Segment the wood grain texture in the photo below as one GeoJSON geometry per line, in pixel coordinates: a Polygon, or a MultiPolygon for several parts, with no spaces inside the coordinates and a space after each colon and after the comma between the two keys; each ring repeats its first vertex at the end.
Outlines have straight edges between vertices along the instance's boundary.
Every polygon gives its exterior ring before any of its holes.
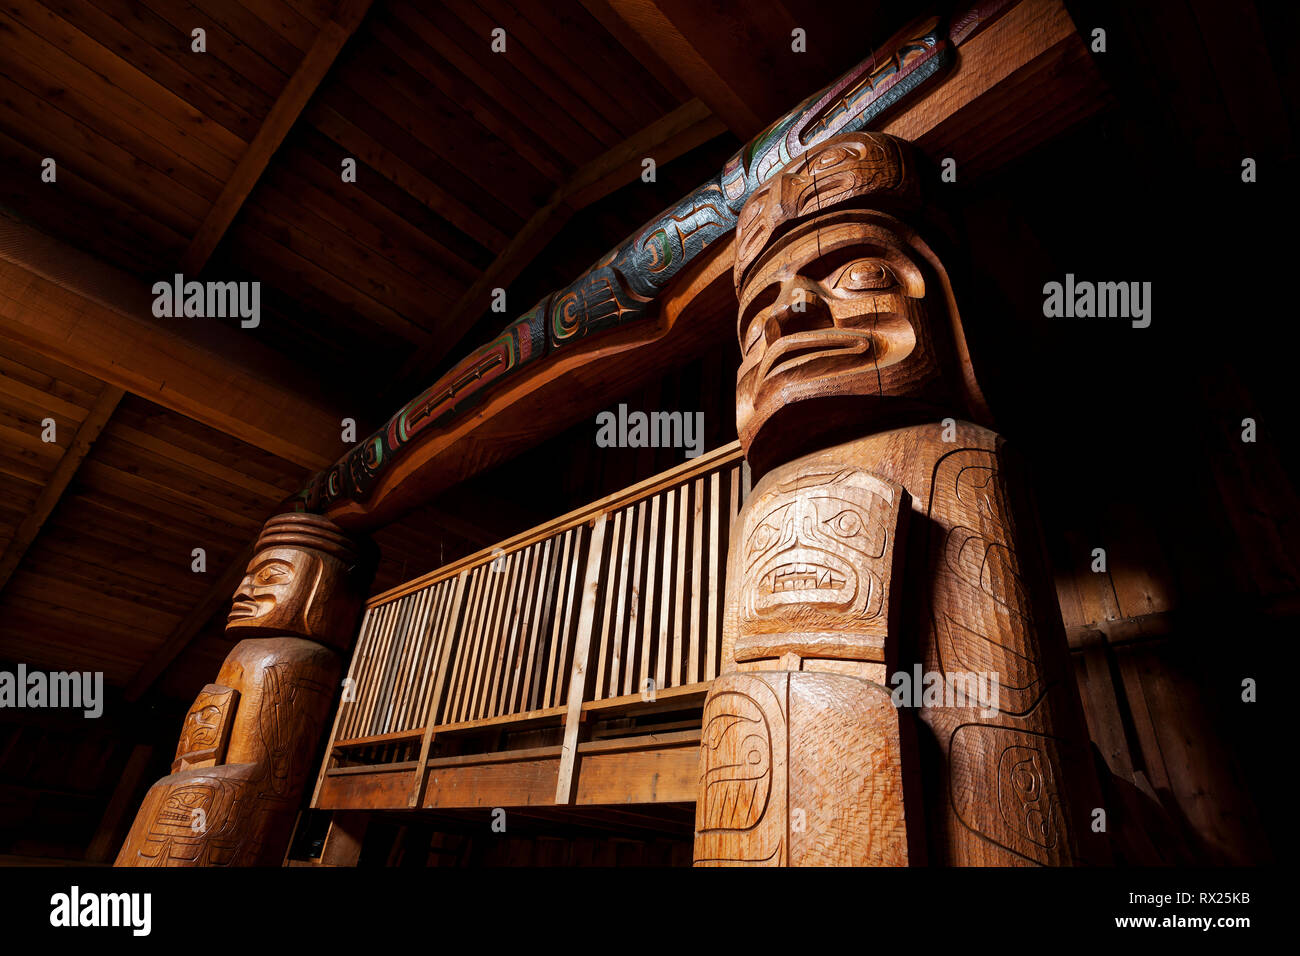
{"type": "Polygon", "coordinates": [[[351,640],[369,570],[357,547],[327,520],[287,514],[268,520],[234,598],[227,627],[230,637],[243,637],[227,657],[215,682],[201,691],[185,718],[172,772],[149,789],[117,858],[117,866],[220,866],[277,865],[283,860],[304,788],[310,778],[312,758],[328,718],[343,663],[341,653],[351,640]]]}

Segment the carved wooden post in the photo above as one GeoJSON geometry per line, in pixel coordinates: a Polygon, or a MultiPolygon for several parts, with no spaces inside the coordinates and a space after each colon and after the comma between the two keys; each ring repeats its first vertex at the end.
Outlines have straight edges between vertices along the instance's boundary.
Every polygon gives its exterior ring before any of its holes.
{"type": "Polygon", "coordinates": [[[370,569],[353,542],[329,520],[308,514],[286,514],[271,518],[263,528],[245,576],[235,594],[226,632],[241,639],[226,659],[216,680],[201,691],[186,717],[171,774],[155,783],[147,794],[117,858],[116,866],[186,866],[277,865],[282,861],[305,784],[339,684],[343,655],[351,647],[370,569]]]}
{"type": "Polygon", "coordinates": [[[920,819],[924,812],[930,862],[947,864],[1074,863],[1106,855],[1088,824],[1099,797],[1053,592],[1043,573],[1037,526],[1007,470],[999,437],[958,417],[986,418],[946,271],[920,235],[898,218],[921,209],[920,184],[908,143],[886,135],[853,132],[814,146],[755,191],[739,215],[735,272],[739,297],[737,427],[758,482],[739,518],[729,557],[723,673],[706,701],[695,855],[697,864],[901,864],[921,862],[920,819]],[[896,706],[884,683],[897,667],[932,694],[896,706]]]}

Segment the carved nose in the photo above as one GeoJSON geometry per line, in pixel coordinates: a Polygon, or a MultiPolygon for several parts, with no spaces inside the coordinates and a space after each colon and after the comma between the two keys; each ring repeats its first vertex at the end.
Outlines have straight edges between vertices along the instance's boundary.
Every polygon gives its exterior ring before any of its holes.
{"type": "Polygon", "coordinates": [[[765,327],[766,342],[770,344],[783,336],[808,331],[835,327],[834,318],[827,303],[810,285],[803,283],[789,283],[783,287],[777,300],[771,308],[765,327]]]}

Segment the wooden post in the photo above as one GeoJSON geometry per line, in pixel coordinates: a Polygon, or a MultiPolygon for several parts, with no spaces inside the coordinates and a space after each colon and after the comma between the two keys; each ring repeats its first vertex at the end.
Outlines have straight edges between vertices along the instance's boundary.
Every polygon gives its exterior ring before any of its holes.
{"type": "Polygon", "coordinates": [[[590,653],[603,556],[606,516],[603,512],[595,520],[591,535],[574,651],[564,728],[564,741],[560,757],[555,802],[562,805],[572,803],[578,766],[577,751],[587,673],[590,665],[590,653]]]}
{"type": "Polygon", "coordinates": [[[171,774],[150,787],[117,858],[117,866],[193,866],[276,865],[282,862],[299,804],[338,685],[342,656],[356,637],[356,624],[372,567],[336,525],[316,515],[284,514],[272,518],[264,525],[245,575],[235,592],[226,632],[242,639],[229,654],[215,682],[204,687],[186,717],[171,774]]]}
{"type": "Polygon", "coordinates": [[[983,418],[986,407],[968,360],[959,312],[944,267],[917,232],[894,215],[922,209],[917,161],[906,142],[883,134],[851,133],[824,140],[756,188],[739,215],[735,272],[739,301],[738,432],[757,481],[738,517],[729,555],[722,673],[705,704],[695,850],[696,864],[788,865],[917,863],[925,857],[950,865],[1065,864],[1106,858],[1104,842],[1091,834],[1090,815],[1100,800],[1052,586],[1034,556],[1041,553],[1027,499],[1009,472],[999,437],[961,417],[983,418]],[[913,735],[920,732],[939,759],[923,772],[913,735]],[[919,821],[925,811],[929,847],[919,821]]]}

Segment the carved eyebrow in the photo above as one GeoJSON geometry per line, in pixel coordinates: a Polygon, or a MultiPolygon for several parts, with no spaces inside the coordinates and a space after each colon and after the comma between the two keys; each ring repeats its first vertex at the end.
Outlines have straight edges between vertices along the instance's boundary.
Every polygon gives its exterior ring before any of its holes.
{"type": "Polygon", "coordinates": [[[292,570],[292,565],[288,562],[279,558],[265,558],[250,569],[249,573],[255,573],[270,565],[281,565],[292,570]]]}

